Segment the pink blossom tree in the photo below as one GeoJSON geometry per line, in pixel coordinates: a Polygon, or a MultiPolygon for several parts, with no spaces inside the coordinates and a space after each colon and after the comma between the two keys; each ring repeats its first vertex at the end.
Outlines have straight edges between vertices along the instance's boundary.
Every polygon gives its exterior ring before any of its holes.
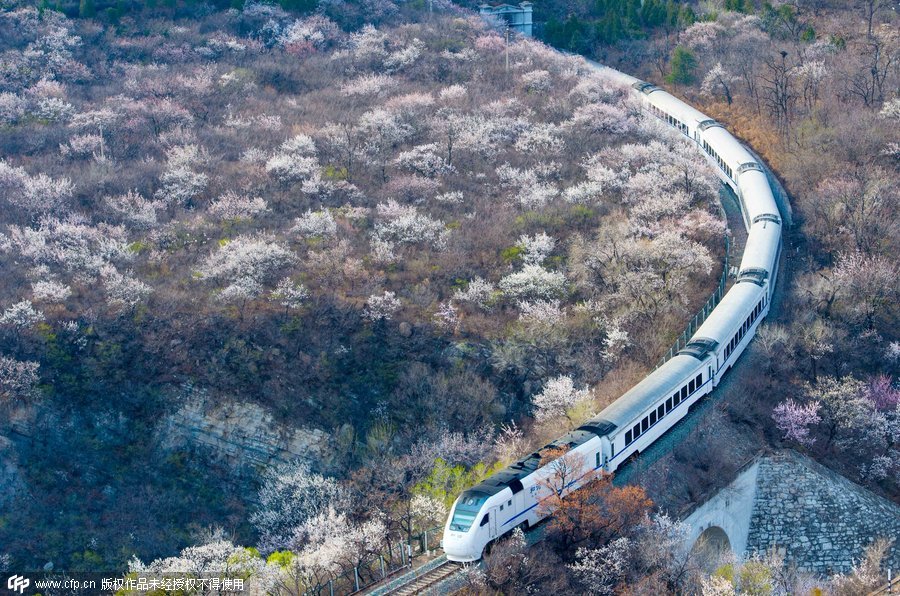
{"type": "Polygon", "coordinates": [[[809,436],[809,426],[819,423],[821,419],[818,414],[820,404],[816,400],[805,405],[798,404],[792,398],[778,404],[773,411],[773,415],[776,425],[783,434],[783,439],[794,441],[805,446],[813,445],[815,439],[809,436]]]}
{"type": "Polygon", "coordinates": [[[900,390],[894,384],[888,375],[878,375],[871,380],[866,390],[866,396],[875,406],[877,410],[886,411],[894,410],[900,403],[900,390]]]}

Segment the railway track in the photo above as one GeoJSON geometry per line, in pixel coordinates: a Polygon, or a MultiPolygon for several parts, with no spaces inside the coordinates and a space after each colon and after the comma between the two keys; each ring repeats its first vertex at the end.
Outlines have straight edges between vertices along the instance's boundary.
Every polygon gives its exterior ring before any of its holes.
{"type": "Polygon", "coordinates": [[[424,593],[438,584],[448,579],[462,570],[462,566],[456,563],[449,561],[445,562],[420,576],[411,578],[409,582],[397,587],[389,592],[389,594],[400,596],[411,596],[424,593]]]}

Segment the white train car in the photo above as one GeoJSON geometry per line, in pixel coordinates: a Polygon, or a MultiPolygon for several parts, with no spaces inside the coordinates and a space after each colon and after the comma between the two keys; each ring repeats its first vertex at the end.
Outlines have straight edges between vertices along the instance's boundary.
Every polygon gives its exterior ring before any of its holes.
{"type": "Polygon", "coordinates": [[[459,496],[450,513],[445,528],[443,546],[449,560],[464,562],[478,560],[489,543],[518,526],[531,526],[552,513],[540,503],[548,495],[559,460],[541,461],[551,448],[566,448],[566,458],[578,462],[581,473],[567,484],[565,491],[575,490],[599,472],[613,472],[629,458],[648,447],[687,414],[688,408],[712,390],[743,352],[769,310],[780,256],[782,222],[766,173],[755,157],[718,123],[659,88],[609,68],[597,66],[616,82],[633,87],[646,110],[692,139],[717,167],[720,178],[738,194],[748,238],[736,282],[697,330],[684,349],[582,426],[504,469],[459,496]]]}

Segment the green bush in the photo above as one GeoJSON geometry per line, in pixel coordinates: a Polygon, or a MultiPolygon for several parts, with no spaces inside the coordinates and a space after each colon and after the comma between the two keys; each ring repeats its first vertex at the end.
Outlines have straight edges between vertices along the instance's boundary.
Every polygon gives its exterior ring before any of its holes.
{"type": "Polygon", "coordinates": [[[697,66],[697,60],[693,53],[688,49],[682,46],[677,46],[674,51],[670,63],[670,73],[667,77],[667,81],[671,83],[689,85],[695,81],[695,73],[697,66]]]}

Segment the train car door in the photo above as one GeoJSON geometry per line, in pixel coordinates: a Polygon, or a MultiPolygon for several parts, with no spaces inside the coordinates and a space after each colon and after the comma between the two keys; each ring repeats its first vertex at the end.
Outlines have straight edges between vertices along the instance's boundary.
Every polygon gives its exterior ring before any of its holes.
{"type": "Polygon", "coordinates": [[[488,521],[490,539],[496,538],[498,534],[498,508],[494,507],[489,512],[489,523],[488,521]]]}

